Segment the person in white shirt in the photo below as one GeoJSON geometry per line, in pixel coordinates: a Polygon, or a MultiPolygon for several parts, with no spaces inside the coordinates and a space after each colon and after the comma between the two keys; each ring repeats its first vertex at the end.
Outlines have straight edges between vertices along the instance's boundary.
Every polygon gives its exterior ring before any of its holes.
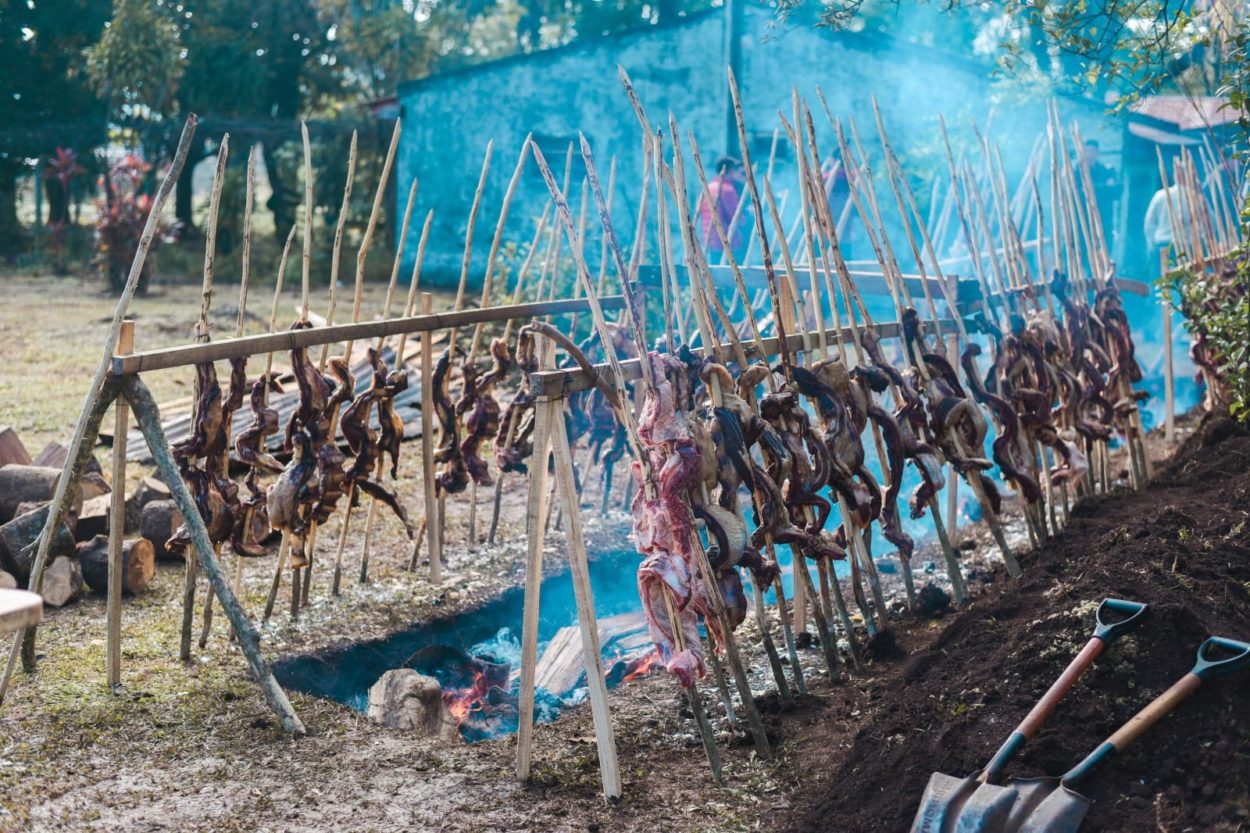
{"type": "Polygon", "coordinates": [[[1143,230],[1150,253],[1154,255],[1158,249],[1167,247],[1173,243],[1172,211],[1180,214],[1175,218],[1178,227],[1184,228],[1186,214],[1179,188],[1174,185],[1167,188],[1161,188],[1152,196],[1145,215],[1143,230]]]}

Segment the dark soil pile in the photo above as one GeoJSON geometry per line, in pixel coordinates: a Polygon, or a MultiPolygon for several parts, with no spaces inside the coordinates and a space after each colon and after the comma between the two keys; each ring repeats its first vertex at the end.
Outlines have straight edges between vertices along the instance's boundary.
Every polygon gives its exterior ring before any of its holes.
{"type": "MultiPolygon", "coordinates": [[[[805,784],[801,793],[815,798],[792,814],[788,827],[804,831],[906,831],[932,770],[962,776],[981,768],[1090,635],[1095,604],[1107,595],[1144,602],[1152,607],[1145,622],[1115,645],[1088,670],[1042,731],[1009,766],[1007,778],[1061,774],[1190,668],[1199,643],[1211,633],[1250,642],[1250,435],[1224,417],[1209,417],[1142,492],[1082,501],[1063,534],[1025,560],[1025,576],[1018,584],[1001,577],[991,591],[952,619],[933,643],[907,660],[900,675],[885,675],[867,693],[873,702],[849,749],[828,747],[823,761],[805,761],[806,771],[824,773],[805,784]]],[[[1086,782],[1082,791],[1093,800],[1083,831],[1242,831],[1250,828],[1250,670],[1214,680],[1086,782]]]]}

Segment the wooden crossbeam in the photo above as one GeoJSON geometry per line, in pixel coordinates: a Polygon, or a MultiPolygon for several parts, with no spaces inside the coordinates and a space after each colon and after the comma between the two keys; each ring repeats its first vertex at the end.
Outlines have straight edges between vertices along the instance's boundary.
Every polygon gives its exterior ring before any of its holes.
{"type": "MultiPolygon", "coordinates": [[[[386,320],[345,324],[251,336],[202,344],[179,346],[112,357],[113,376],[127,376],[155,370],[189,366],[201,363],[343,342],[372,339],[396,335],[427,332],[550,315],[587,312],[590,307],[585,299],[568,299],[556,301],[535,302],[453,312],[426,314],[386,320]]],[[[600,298],[600,303],[604,310],[624,308],[624,297],[617,295],[600,298]]]]}
{"type": "MultiPolygon", "coordinates": [[[[537,397],[559,397],[590,388],[594,383],[586,371],[578,369],[542,370],[529,375],[530,392],[537,397]]],[[[768,358],[779,354],[780,340],[775,336],[762,339],[764,355],[760,354],[759,348],[752,342],[743,342],[743,348],[749,359],[768,358]]],[[[922,323],[922,331],[928,334],[947,334],[957,332],[953,319],[943,319],[937,322],[926,321],[922,323]]],[[[641,362],[635,358],[621,361],[620,365],[626,381],[642,378],[641,362]]],[[[899,322],[889,322],[875,325],[876,332],[883,339],[898,338],[903,333],[899,322]]],[[[827,327],[824,331],[826,338],[831,341],[852,338],[851,327],[827,327]]],[[[615,381],[611,367],[607,363],[595,365],[595,371],[610,387],[615,381]]],[[[786,343],[789,350],[798,352],[803,349],[803,336],[800,332],[786,335],[786,343]]],[[[705,351],[700,347],[691,351],[698,355],[703,355],[705,351]]],[[[722,350],[728,349],[728,344],[722,344],[717,347],[722,350]]]]}
{"type": "MultiPolygon", "coordinates": [[[[866,295],[890,295],[889,285],[879,272],[854,271],[849,272],[860,292],[866,295]]],[[[739,271],[748,290],[767,290],[767,275],[762,266],[739,266],[739,271]]],[[[734,290],[738,287],[729,266],[709,265],[709,271],[716,286],[734,290]]],[[[638,281],[645,288],[662,286],[662,278],[658,265],[644,265],[639,268],[638,281]]],[[[909,290],[918,295],[922,292],[921,284],[926,282],[933,293],[941,293],[940,282],[935,278],[924,278],[905,275],[903,279],[909,290]]],[[[685,276],[685,265],[674,264],[674,268],[682,277],[683,285],[689,281],[685,276]]]]}

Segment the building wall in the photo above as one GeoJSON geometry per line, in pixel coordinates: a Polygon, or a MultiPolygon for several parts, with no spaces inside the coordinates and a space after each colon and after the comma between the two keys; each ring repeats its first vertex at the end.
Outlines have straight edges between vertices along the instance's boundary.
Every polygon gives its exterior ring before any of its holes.
{"type": "MultiPolygon", "coordinates": [[[[582,130],[590,141],[605,187],[611,156],[618,162],[613,217],[626,247],[632,239],[641,177],[641,130],[616,73],[619,64],[628,71],[653,127],[662,127],[667,137],[669,111],[679,119],[681,132],[694,131],[707,167],[726,150],[723,15],[719,8],[677,23],[505,60],[402,85],[398,93],[404,125],[398,160],[399,198],[405,199],[411,176],[421,178],[407,261],[415,257],[416,235],[428,207],[436,209],[423,281],[437,286],[455,283],[460,271],[466,222],[487,142],[493,140],[491,168],[476,228],[470,285],[479,285],[501,200],[527,133],[533,133],[558,178],[563,172],[565,147],[582,130]]],[[[870,96],[875,93],[895,147],[910,171],[932,174],[945,169],[936,117],[942,112],[953,130],[987,118],[989,70],[972,60],[882,37],[801,27],[777,29],[767,8],[746,6],[742,47],[742,94],[756,165],[765,166],[779,111],[792,121],[792,87],[810,104],[822,156],[837,146],[815,91],[819,84],[835,117],[854,113],[861,137],[872,154],[877,144],[870,96]]],[[[1032,141],[1044,130],[1045,111],[1036,106],[994,113],[993,134],[1009,162],[1022,167],[1032,141]]],[[[512,204],[505,240],[528,244],[548,193],[531,160],[512,204]]],[[[1118,125],[1106,124],[1096,108],[1080,111],[1085,133],[1101,138],[1105,156],[1115,156],[1120,136],[1118,125]]],[[[792,155],[783,132],[777,145],[778,200],[793,180],[792,155]]],[[[569,203],[577,212],[583,169],[575,157],[569,203]]],[[[597,226],[591,204],[587,250],[597,262],[597,226]]],[[[692,195],[695,189],[693,168],[688,164],[692,195]]],[[[729,153],[740,155],[734,141],[729,153]]]]}

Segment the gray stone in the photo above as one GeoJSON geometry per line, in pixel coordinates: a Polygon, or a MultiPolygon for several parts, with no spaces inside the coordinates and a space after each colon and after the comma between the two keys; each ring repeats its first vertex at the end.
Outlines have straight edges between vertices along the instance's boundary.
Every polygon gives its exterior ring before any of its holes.
{"type": "Polygon", "coordinates": [[[369,690],[367,717],[387,728],[405,730],[450,741],[459,740],[459,725],[448,711],[443,701],[441,687],[437,680],[410,669],[397,669],[386,672],[369,690]]]}

